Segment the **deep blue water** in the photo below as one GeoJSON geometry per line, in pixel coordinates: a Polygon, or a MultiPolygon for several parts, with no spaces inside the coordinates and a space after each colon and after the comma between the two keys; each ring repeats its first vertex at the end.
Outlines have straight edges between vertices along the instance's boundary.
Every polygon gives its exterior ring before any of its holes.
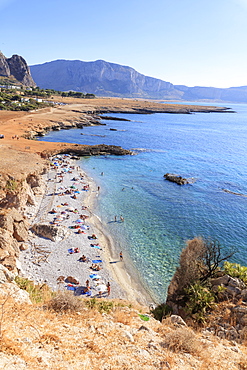
{"type": "Polygon", "coordinates": [[[247,195],[247,105],[228,105],[238,113],[200,113],[188,115],[164,114],[141,115],[113,114],[116,116],[131,119],[131,122],[114,121],[103,121],[107,125],[54,132],[41,139],[48,141],[76,142],[83,144],[116,144],[128,149],[136,148],[136,156],[107,156],[84,158],[81,163],[82,167],[93,176],[101,188],[97,213],[114,238],[117,250],[122,249],[129,268],[133,274],[137,274],[146,288],[151,293],[155,300],[160,302],[165,300],[166,290],[177,265],[180,253],[187,240],[196,236],[218,239],[226,251],[234,246],[237,252],[231,260],[247,266],[247,197],[226,193],[222,189],[247,195]],[[168,172],[176,173],[186,177],[195,178],[196,182],[192,185],[181,186],[164,180],[163,175],[168,172]],[[124,216],[124,223],[112,222],[115,215],[124,216]],[[119,131],[111,131],[110,128],[114,128],[119,131]]]}

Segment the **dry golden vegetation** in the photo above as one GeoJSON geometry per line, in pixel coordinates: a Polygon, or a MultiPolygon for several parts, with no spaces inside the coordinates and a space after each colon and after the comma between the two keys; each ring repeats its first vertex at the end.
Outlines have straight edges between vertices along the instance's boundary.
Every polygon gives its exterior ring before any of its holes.
{"type": "Polygon", "coordinates": [[[213,369],[246,369],[246,347],[223,341],[216,337],[201,334],[185,326],[172,324],[169,318],[160,323],[145,312],[145,308],[140,306],[131,307],[129,302],[119,301],[80,299],[68,291],[59,293],[56,297],[50,297],[48,301],[44,303],[23,304],[17,303],[9,296],[2,297],[0,301],[0,367],[4,369],[52,369],[57,370],[78,369],[144,369],[198,369],[203,370],[209,367],[213,369]],[[149,321],[142,321],[143,317],[147,317],[149,321]]]}

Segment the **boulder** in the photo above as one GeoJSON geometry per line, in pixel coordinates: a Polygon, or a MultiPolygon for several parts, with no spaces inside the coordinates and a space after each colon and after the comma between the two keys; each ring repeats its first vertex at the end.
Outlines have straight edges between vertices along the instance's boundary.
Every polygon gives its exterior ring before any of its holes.
{"type": "Polygon", "coordinates": [[[224,276],[216,278],[211,280],[211,284],[214,286],[214,285],[216,286],[227,285],[231,277],[228,275],[224,275],[224,276]]]}
{"type": "Polygon", "coordinates": [[[243,289],[246,287],[242,280],[241,280],[237,278],[230,277],[230,278],[227,284],[228,286],[236,288],[237,287],[243,289]]]}
{"type": "Polygon", "coordinates": [[[247,289],[245,289],[241,291],[241,296],[242,300],[246,302],[247,300],[247,289]]]}
{"type": "Polygon", "coordinates": [[[28,238],[28,231],[26,226],[24,222],[23,221],[21,222],[14,222],[13,227],[14,227],[13,236],[18,242],[23,242],[27,240],[28,238]]]}
{"type": "Polygon", "coordinates": [[[22,304],[27,304],[31,305],[32,303],[28,292],[24,290],[19,288],[15,283],[6,283],[4,284],[0,284],[0,295],[3,296],[7,297],[9,296],[16,302],[22,304]]]}
{"type": "Polygon", "coordinates": [[[226,288],[226,292],[230,295],[232,295],[234,297],[237,295],[241,294],[241,289],[237,287],[227,286],[226,288]]]}
{"type": "Polygon", "coordinates": [[[1,263],[0,266],[0,284],[2,284],[8,282],[12,282],[14,280],[15,276],[15,274],[10,271],[4,266],[1,263]]]}
{"type": "Polygon", "coordinates": [[[41,237],[49,239],[55,242],[61,241],[70,234],[70,230],[67,227],[58,225],[40,224],[35,224],[31,229],[35,234],[41,236],[41,237]]]}
{"type": "Polygon", "coordinates": [[[187,325],[184,320],[183,320],[181,316],[175,315],[171,315],[171,317],[170,318],[172,323],[178,325],[187,326],[187,325]]]}

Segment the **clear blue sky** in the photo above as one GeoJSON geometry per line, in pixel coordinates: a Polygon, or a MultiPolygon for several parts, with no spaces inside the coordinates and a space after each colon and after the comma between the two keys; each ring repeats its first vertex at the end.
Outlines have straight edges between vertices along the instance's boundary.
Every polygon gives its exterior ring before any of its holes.
{"type": "Polygon", "coordinates": [[[0,0],[0,49],[7,58],[16,53],[24,57],[29,65],[38,64],[58,59],[93,61],[99,59],[132,67],[141,73],[177,84],[220,87],[241,86],[247,85],[247,0],[104,0],[0,0]]]}

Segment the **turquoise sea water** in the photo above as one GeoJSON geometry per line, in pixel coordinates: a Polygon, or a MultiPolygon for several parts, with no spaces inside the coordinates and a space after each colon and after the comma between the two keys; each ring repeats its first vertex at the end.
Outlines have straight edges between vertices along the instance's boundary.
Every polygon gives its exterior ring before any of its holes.
{"type": "Polygon", "coordinates": [[[131,122],[115,121],[103,121],[106,125],[66,131],[52,132],[42,139],[48,141],[76,142],[83,144],[116,144],[128,149],[135,149],[136,156],[105,156],[82,158],[81,166],[94,178],[101,188],[97,213],[113,237],[118,251],[123,250],[126,264],[133,275],[137,275],[156,302],[164,302],[168,285],[177,265],[180,253],[187,240],[196,236],[217,238],[226,250],[234,246],[238,251],[231,260],[247,266],[247,197],[227,193],[221,190],[226,189],[233,192],[247,195],[247,105],[229,105],[236,113],[200,113],[188,115],[166,114],[139,115],[113,114],[116,116],[131,119],[131,122]],[[192,185],[181,186],[164,180],[163,175],[168,172],[176,173],[186,177],[194,177],[197,181],[192,185]],[[124,223],[114,222],[114,215],[124,216],[124,223]],[[114,132],[109,128],[118,129],[114,132]]]}

